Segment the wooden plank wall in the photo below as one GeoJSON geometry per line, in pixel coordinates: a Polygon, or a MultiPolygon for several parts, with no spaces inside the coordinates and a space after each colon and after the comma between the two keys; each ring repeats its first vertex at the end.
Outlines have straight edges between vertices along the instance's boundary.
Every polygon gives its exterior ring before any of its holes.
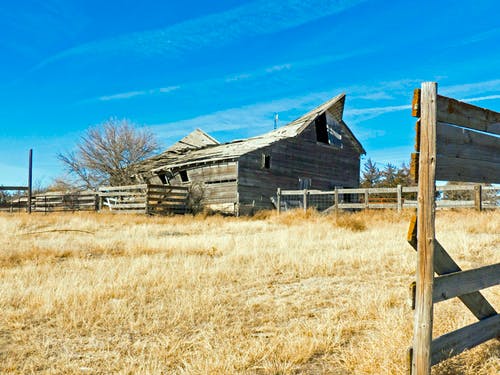
{"type": "Polygon", "coordinates": [[[188,209],[187,205],[188,191],[187,187],[172,186],[164,185],[147,185],[146,202],[146,213],[151,214],[185,214],[188,209]]]}
{"type": "Polygon", "coordinates": [[[172,184],[188,187],[193,185],[197,185],[194,190],[199,189],[203,196],[202,203],[205,207],[228,212],[234,213],[235,207],[238,201],[237,187],[238,173],[238,162],[234,161],[222,161],[209,164],[193,166],[185,168],[189,181],[183,182],[178,173],[171,181],[172,184]]]}
{"type": "Polygon", "coordinates": [[[312,188],[320,190],[330,190],[336,186],[351,187],[359,186],[360,155],[351,143],[346,140],[343,148],[336,147],[316,142],[314,122],[301,134],[295,138],[280,141],[268,147],[254,151],[242,156],[239,161],[239,170],[238,191],[240,199],[240,204],[253,204],[256,209],[273,207],[270,198],[275,196],[278,187],[285,189],[298,189],[299,178],[311,178],[312,188]],[[262,154],[271,156],[270,169],[262,168],[262,154]]]}

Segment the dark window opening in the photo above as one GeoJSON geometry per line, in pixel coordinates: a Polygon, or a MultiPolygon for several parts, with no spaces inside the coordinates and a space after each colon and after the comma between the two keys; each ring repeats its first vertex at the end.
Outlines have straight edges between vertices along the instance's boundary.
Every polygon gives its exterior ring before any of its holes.
{"type": "Polygon", "coordinates": [[[179,173],[180,177],[182,182],[189,182],[189,180],[188,175],[186,170],[181,170],[179,173]]]}
{"type": "Polygon", "coordinates": [[[343,147],[342,142],[342,135],[337,132],[330,126],[327,127],[328,135],[328,141],[330,145],[333,145],[341,148],[343,147]]]}
{"type": "Polygon", "coordinates": [[[317,142],[331,145],[342,148],[342,136],[340,133],[340,129],[339,125],[335,123],[329,124],[327,120],[326,114],[324,113],[318,117],[315,121],[316,134],[317,142]]]}
{"type": "Polygon", "coordinates": [[[168,184],[168,180],[165,174],[159,174],[158,176],[163,184],[168,184]]]}
{"type": "Polygon", "coordinates": [[[317,118],[316,118],[315,122],[316,132],[317,142],[326,143],[324,144],[329,144],[329,140],[327,126],[326,116],[324,113],[317,118]]]}
{"type": "Polygon", "coordinates": [[[271,157],[270,155],[262,154],[262,163],[261,168],[266,169],[270,169],[271,161],[271,157]]]}

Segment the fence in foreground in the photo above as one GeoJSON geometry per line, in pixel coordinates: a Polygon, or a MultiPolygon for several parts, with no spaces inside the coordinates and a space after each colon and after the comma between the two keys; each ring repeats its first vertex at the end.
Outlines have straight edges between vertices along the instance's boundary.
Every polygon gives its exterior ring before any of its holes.
{"type": "MultiPolygon", "coordinates": [[[[396,209],[400,211],[404,208],[417,208],[417,186],[405,187],[399,185],[393,188],[337,188],[331,191],[309,190],[277,190],[277,211],[299,208],[307,209],[313,207],[320,210],[371,209],[396,209]]],[[[498,204],[499,200],[500,187],[476,185],[448,185],[435,187],[439,197],[436,201],[436,208],[475,208],[476,210],[500,208],[498,204]],[[452,195],[461,199],[451,199],[452,195]]]]}
{"type": "Polygon", "coordinates": [[[479,182],[500,184],[500,113],[458,101],[437,94],[437,84],[433,82],[424,82],[421,89],[415,90],[411,114],[420,118],[417,122],[416,153],[412,155],[412,171],[419,188],[418,210],[410,225],[408,240],[417,253],[416,281],[414,291],[415,324],[409,367],[412,375],[430,375],[432,366],[491,339],[500,338],[500,315],[481,293],[482,289],[500,285],[500,263],[463,271],[452,258],[436,238],[435,216],[436,180],[479,182]],[[434,304],[456,297],[478,318],[477,322],[438,337],[433,336],[434,304]]]}

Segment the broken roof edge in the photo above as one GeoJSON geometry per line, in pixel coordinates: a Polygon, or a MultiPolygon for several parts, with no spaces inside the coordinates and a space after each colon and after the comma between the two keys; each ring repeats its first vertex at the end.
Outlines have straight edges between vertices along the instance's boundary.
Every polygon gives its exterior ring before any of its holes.
{"type": "Polygon", "coordinates": [[[303,115],[281,127],[272,131],[252,137],[223,143],[218,143],[215,139],[199,129],[189,134],[199,131],[217,143],[211,142],[201,147],[177,149],[170,148],[158,156],[164,154],[179,155],[193,152],[198,153],[207,150],[222,147],[230,147],[237,143],[257,143],[252,147],[244,151],[232,152],[225,156],[219,155],[204,155],[207,158],[186,160],[179,162],[169,162],[166,159],[166,164],[150,169],[150,172],[155,173],[162,171],[200,164],[215,163],[223,161],[229,161],[256,150],[270,145],[281,140],[298,136],[306,129],[321,115],[328,111],[335,119],[345,129],[347,137],[351,139],[355,148],[362,154],[367,154],[360,142],[354,135],[342,118],[343,116],[346,94],[342,93],[324,102],[303,115]],[[267,139],[268,143],[259,141],[267,139]]]}
{"type": "Polygon", "coordinates": [[[196,149],[214,145],[220,144],[216,139],[205,132],[199,128],[197,128],[191,132],[175,143],[166,149],[164,152],[177,152],[188,149],[196,149]]]}
{"type": "Polygon", "coordinates": [[[344,92],[334,97],[321,104],[313,109],[290,123],[290,124],[294,122],[299,121],[300,119],[309,117],[315,114],[314,118],[308,123],[299,128],[298,133],[302,132],[308,125],[318,117],[337,104],[340,104],[339,109],[339,115],[336,119],[338,122],[342,121],[346,95],[344,92]]]}

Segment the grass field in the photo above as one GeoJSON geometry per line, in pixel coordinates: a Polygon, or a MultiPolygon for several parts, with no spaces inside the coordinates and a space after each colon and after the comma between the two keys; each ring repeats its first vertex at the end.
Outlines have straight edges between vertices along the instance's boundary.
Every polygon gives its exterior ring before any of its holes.
{"type": "MultiPolygon", "coordinates": [[[[192,217],[155,217],[100,214],[0,214],[0,373],[179,374],[404,374],[406,370],[406,351],[411,342],[413,314],[410,308],[408,286],[414,280],[416,254],[405,241],[410,213],[378,212],[324,216],[311,212],[293,212],[277,216],[268,212],[252,218],[192,217]]],[[[464,269],[500,262],[500,212],[438,212],[437,231],[439,240],[464,269]]],[[[500,341],[491,341],[434,368],[433,374],[491,375],[500,373],[500,341]]],[[[475,321],[471,313],[455,299],[435,305],[435,334],[439,335],[475,321]]],[[[500,286],[483,291],[496,310],[500,309],[500,286]]]]}

